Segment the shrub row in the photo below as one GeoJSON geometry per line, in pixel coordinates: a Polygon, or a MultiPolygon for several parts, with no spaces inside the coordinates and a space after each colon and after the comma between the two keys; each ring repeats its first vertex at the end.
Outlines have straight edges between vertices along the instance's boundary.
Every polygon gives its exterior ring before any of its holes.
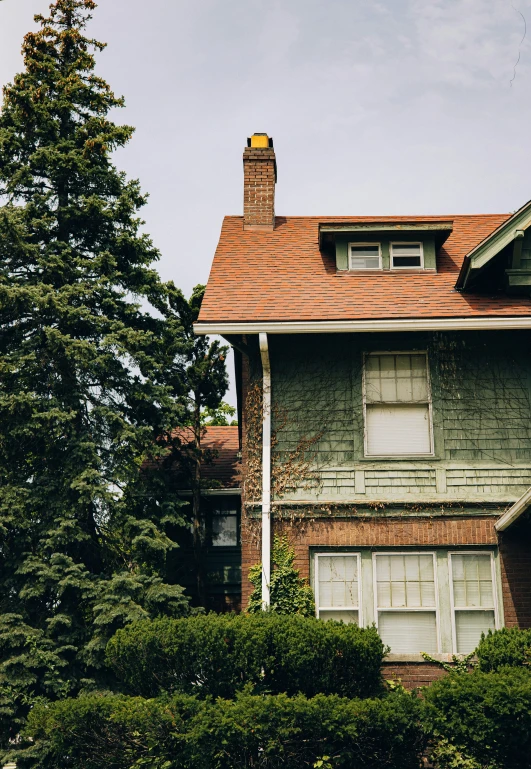
{"type": "Polygon", "coordinates": [[[321,693],[354,698],[374,696],[381,690],[382,682],[380,669],[385,649],[375,629],[304,617],[268,614],[256,615],[216,615],[212,614],[175,620],[165,619],[137,623],[119,631],[107,645],[107,661],[124,684],[126,693],[154,698],[164,692],[230,698],[245,687],[251,687],[254,693],[286,693],[291,696],[301,692],[309,698],[321,693]]]}
{"type": "Polygon", "coordinates": [[[419,717],[419,700],[405,693],[396,693],[379,700],[352,700],[322,694],[310,700],[301,695],[291,698],[283,694],[258,696],[241,694],[234,700],[202,700],[184,695],[148,700],[123,696],[92,696],[57,703],[48,708],[37,707],[30,716],[26,736],[34,741],[24,757],[19,755],[19,767],[36,769],[87,769],[145,767],[151,769],[245,769],[262,766],[271,769],[298,769],[317,766],[350,769],[418,769],[424,742],[419,717]]]}
{"type": "Polygon", "coordinates": [[[479,662],[479,669],[485,672],[496,672],[506,666],[520,666],[531,663],[531,630],[521,630],[516,628],[504,629],[489,634],[483,637],[476,651],[479,662]]]}
{"type": "Polygon", "coordinates": [[[435,737],[443,738],[473,759],[482,767],[497,769],[528,769],[531,763],[531,672],[526,668],[506,668],[502,672],[488,673],[478,670],[468,674],[452,674],[443,678],[424,690],[424,721],[427,731],[435,737]]]}

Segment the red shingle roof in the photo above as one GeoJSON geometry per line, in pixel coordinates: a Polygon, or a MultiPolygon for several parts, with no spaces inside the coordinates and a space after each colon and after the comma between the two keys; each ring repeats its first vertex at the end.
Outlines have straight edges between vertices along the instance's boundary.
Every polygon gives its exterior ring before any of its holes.
{"type": "Polygon", "coordinates": [[[238,460],[239,443],[238,426],[209,426],[202,440],[202,447],[217,451],[217,455],[211,464],[204,464],[202,468],[202,479],[207,480],[215,480],[220,482],[224,488],[236,488],[240,485],[237,478],[239,458],[238,460]]]}
{"type": "Polygon", "coordinates": [[[531,299],[497,294],[490,296],[457,292],[454,287],[464,256],[511,216],[507,214],[494,215],[464,215],[432,217],[277,217],[274,232],[244,231],[242,217],[225,217],[199,318],[199,323],[275,321],[355,320],[362,319],[503,316],[530,315],[531,299]],[[437,272],[416,273],[382,272],[371,274],[337,273],[334,258],[319,251],[319,225],[328,223],[399,222],[448,221],[453,220],[453,231],[438,253],[437,272]]]}
{"type": "MultiPolygon", "coordinates": [[[[238,426],[209,426],[202,437],[201,444],[202,448],[217,452],[212,462],[204,462],[201,471],[202,481],[216,481],[224,488],[239,488],[238,469],[239,435],[238,426]]],[[[183,444],[193,441],[193,435],[192,428],[186,427],[175,430],[173,435],[179,438],[183,444]]],[[[177,483],[180,488],[187,488],[189,484],[185,477],[181,475],[177,465],[175,468],[177,483]]]]}

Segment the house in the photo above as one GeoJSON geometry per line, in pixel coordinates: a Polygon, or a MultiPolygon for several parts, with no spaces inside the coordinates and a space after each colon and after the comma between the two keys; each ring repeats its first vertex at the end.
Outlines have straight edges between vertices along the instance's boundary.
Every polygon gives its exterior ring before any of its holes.
{"type": "Polygon", "coordinates": [[[251,565],[263,561],[263,604],[269,601],[270,547],[272,533],[287,533],[296,550],[297,565],[313,586],[318,616],[375,625],[391,650],[386,663],[388,676],[399,675],[408,685],[426,683],[441,672],[438,666],[424,660],[421,651],[443,661],[474,649],[483,631],[504,626],[531,627],[531,528],[527,511],[531,501],[531,202],[513,214],[421,216],[279,216],[275,214],[276,156],[271,138],[255,133],[244,150],[244,213],[224,220],[196,330],[200,334],[220,334],[234,346],[243,455],[242,542],[242,600],[245,607],[251,588],[246,576],[251,565]]]}
{"type": "MultiPolygon", "coordinates": [[[[240,531],[239,426],[209,426],[205,428],[201,443],[206,456],[201,468],[201,490],[202,538],[203,546],[201,555],[206,575],[206,609],[218,611],[238,611],[241,607],[241,554],[240,531]]],[[[194,605],[198,602],[197,579],[197,566],[195,562],[191,529],[180,529],[173,534],[179,545],[178,557],[169,560],[168,564],[170,580],[185,587],[194,605]]],[[[178,465],[172,464],[170,468],[171,482],[177,495],[185,504],[191,504],[192,491],[188,474],[178,465]]],[[[190,430],[186,428],[177,431],[184,445],[193,438],[190,430]]]]}

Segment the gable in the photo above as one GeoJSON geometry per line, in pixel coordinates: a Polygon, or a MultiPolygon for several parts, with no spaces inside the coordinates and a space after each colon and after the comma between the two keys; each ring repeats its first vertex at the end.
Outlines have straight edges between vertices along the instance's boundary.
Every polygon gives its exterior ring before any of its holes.
{"type": "Polygon", "coordinates": [[[499,289],[503,287],[509,293],[531,293],[531,201],[529,201],[496,229],[465,256],[456,285],[457,289],[461,291],[472,290],[483,282],[492,283],[499,289]]]}

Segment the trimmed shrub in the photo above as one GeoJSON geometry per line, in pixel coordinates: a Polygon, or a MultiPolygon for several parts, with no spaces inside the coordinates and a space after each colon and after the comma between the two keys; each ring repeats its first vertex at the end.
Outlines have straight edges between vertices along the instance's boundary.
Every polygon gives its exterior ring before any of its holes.
{"type": "Polygon", "coordinates": [[[135,623],[118,632],[107,646],[107,660],[130,694],[154,697],[164,692],[231,698],[238,691],[250,686],[254,693],[302,693],[309,697],[322,693],[351,697],[373,696],[381,690],[382,682],[380,668],[386,650],[375,629],[299,616],[287,616],[262,613],[258,615],[200,615],[178,620],[165,619],[135,623]]]}
{"type": "Polygon", "coordinates": [[[522,666],[531,663],[531,630],[521,630],[517,628],[506,628],[490,633],[482,638],[476,652],[479,662],[479,669],[485,672],[495,672],[506,666],[522,666]]]}
{"type": "Polygon", "coordinates": [[[133,766],[154,769],[247,769],[251,767],[266,767],[270,769],[299,769],[303,767],[332,766],[336,769],[418,769],[424,742],[420,725],[418,699],[404,693],[395,693],[381,700],[350,700],[320,695],[310,700],[300,695],[290,698],[285,695],[255,696],[241,694],[234,700],[203,701],[182,695],[154,700],[111,696],[101,697],[94,696],[56,703],[49,708],[38,707],[31,715],[25,735],[34,741],[25,756],[19,758],[20,769],[100,769],[105,766],[115,769],[129,769],[133,766]]]}
{"type": "Polygon", "coordinates": [[[425,725],[434,738],[446,740],[465,755],[477,761],[481,767],[495,767],[499,769],[529,769],[531,753],[531,672],[526,669],[505,667],[501,673],[486,673],[476,669],[472,674],[450,675],[440,679],[424,690],[425,704],[425,725]]]}

